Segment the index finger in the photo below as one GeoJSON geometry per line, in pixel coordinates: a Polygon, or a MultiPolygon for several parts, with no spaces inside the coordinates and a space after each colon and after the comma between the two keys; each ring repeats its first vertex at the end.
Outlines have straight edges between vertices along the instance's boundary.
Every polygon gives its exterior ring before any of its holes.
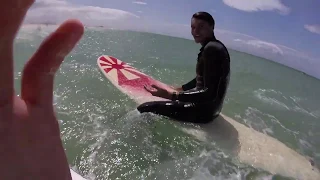
{"type": "Polygon", "coordinates": [[[150,92],[149,88],[145,85],[144,84],[144,89],[149,92],[150,92]]]}
{"type": "Polygon", "coordinates": [[[158,90],[163,88],[161,88],[161,87],[155,84],[153,84],[152,87],[158,90]]]}
{"type": "Polygon", "coordinates": [[[81,38],[84,32],[84,28],[82,23],[78,20],[70,19],[61,24],[58,28],[43,41],[39,48],[36,52],[26,64],[23,70],[22,76],[21,97],[27,102],[31,104],[36,104],[47,105],[52,106],[53,98],[54,80],[55,74],[62,63],[65,57],[70,53],[77,43],[81,38]]]}
{"type": "Polygon", "coordinates": [[[0,12],[0,26],[1,24],[0,33],[0,107],[10,103],[12,103],[13,95],[14,91],[13,78],[13,42],[16,34],[24,18],[29,7],[33,4],[34,0],[7,0],[5,1],[1,1],[0,12]]]}

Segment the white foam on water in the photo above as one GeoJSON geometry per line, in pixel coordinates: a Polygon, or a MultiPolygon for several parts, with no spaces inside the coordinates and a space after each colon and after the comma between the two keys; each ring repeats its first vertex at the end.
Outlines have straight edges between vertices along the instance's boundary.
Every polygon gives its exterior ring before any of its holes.
{"type": "Polygon", "coordinates": [[[90,128],[93,130],[88,130],[83,132],[81,137],[77,137],[79,138],[78,144],[87,144],[89,141],[94,140],[93,143],[89,144],[83,151],[81,157],[78,157],[81,159],[77,167],[81,167],[86,169],[86,174],[85,176],[89,179],[94,179],[98,176],[94,172],[101,167],[101,163],[98,161],[100,160],[98,156],[101,151],[101,148],[105,145],[105,141],[108,137],[108,139],[112,139],[112,134],[111,136],[110,131],[108,128],[104,128],[102,121],[105,120],[105,117],[99,114],[92,113],[88,113],[83,116],[82,122],[87,122],[81,126],[86,126],[86,129],[90,128]],[[90,153],[86,155],[85,154],[87,153],[90,153]],[[85,158],[84,155],[86,156],[85,158]]]}
{"type": "Polygon", "coordinates": [[[53,98],[53,104],[54,106],[58,105],[59,101],[59,100],[61,96],[57,95],[54,91],[53,98]]]}
{"type": "Polygon", "coordinates": [[[302,149],[312,149],[312,145],[306,141],[302,139],[299,139],[299,141],[300,145],[304,148],[302,149]]]}
{"type": "Polygon", "coordinates": [[[299,132],[289,129],[284,125],[274,116],[267,113],[265,113],[256,108],[250,107],[248,107],[245,112],[245,116],[243,117],[239,116],[241,115],[236,115],[235,117],[244,121],[245,124],[252,128],[265,134],[274,134],[272,127],[269,126],[265,123],[266,121],[271,122],[274,124],[274,128],[276,126],[280,126],[285,131],[291,134],[295,137],[299,132]]]}
{"type": "Polygon", "coordinates": [[[306,115],[311,116],[315,118],[317,118],[317,116],[313,114],[313,113],[306,110],[301,107],[296,106],[294,107],[293,107],[292,111],[293,109],[293,111],[302,113],[306,115]]]}
{"type": "Polygon", "coordinates": [[[290,100],[292,100],[294,105],[293,109],[295,112],[299,112],[304,114],[307,115],[311,116],[315,118],[318,118],[319,117],[319,113],[318,116],[316,113],[312,112],[309,111],[304,108],[303,107],[300,103],[300,102],[305,101],[307,101],[307,99],[294,96],[290,96],[290,98],[289,96],[290,100]]]}
{"type": "Polygon", "coordinates": [[[319,113],[318,115],[312,112],[310,112],[300,104],[298,103],[307,99],[299,97],[293,96],[288,96],[290,97],[285,96],[282,92],[271,89],[259,89],[254,91],[254,95],[259,99],[264,102],[277,107],[285,110],[292,111],[305,114],[306,115],[311,116],[315,118],[317,118],[319,117],[319,113]],[[287,101],[285,102],[287,103],[282,102],[281,100],[287,101]],[[271,97],[267,94],[271,94],[272,97],[271,97]]]}
{"type": "Polygon", "coordinates": [[[262,118],[267,115],[263,113],[256,108],[250,107],[248,107],[245,111],[245,117],[242,118],[243,120],[249,127],[254,129],[258,131],[262,131],[265,134],[272,134],[274,133],[272,129],[266,124],[264,119],[262,119],[262,118]]]}
{"type": "Polygon", "coordinates": [[[279,108],[283,108],[287,110],[290,110],[290,108],[284,103],[277,99],[272,97],[269,97],[265,94],[268,93],[272,93],[279,97],[284,97],[286,99],[282,94],[280,91],[276,91],[272,89],[259,89],[254,91],[254,95],[259,99],[267,103],[278,107],[279,108]]]}
{"type": "Polygon", "coordinates": [[[94,172],[96,170],[98,162],[97,155],[99,153],[98,151],[101,147],[108,135],[108,131],[106,131],[101,134],[99,133],[95,135],[99,137],[100,138],[95,137],[98,139],[94,144],[89,145],[88,151],[90,151],[91,152],[87,159],[85,163],[87,165],[85,166],[90,166],[89,172],[87,174],[91,179],[96,176],[94,172]]]}
{"type": "MultiPolygon", "coordinates": [[[[189,179],[192,180],[213,180],[211,179],[218,180],[240,180],[247,179],[248,174],[239,170],[234,170],[237,172],[233,173],[229,173],[228,176],[224,175],[211,175],[209,170],[205,168],[200,168],[202,169],[197,172],[196,172],[192,178],[189,179]]],[[[259,175],[255,177],[250,177],[251,180],[273,180],[274,175],[259,175]]]]}
{"type": "Polygon", "coordinates": [[[312,115],[317,118],[320,118],[320,109],[312,112],[311,113],[312,115]]]}
{"type": "Polygon", "coordinates": [[[159,60],[160,58],[156,56],[151,56],[147,58],[159,60]]]}
{"type": "MultiPolygon", "coordinates": [[[[230,157],[221,151],[217,151],[213,150],[209,151],[203,150],[200,154],[200,156],[191,160],[195,161],[199,161],[198,166],[199,166],[196,171],[192,174],[191,180],[204,179],[222,179],[220,180],[228,179],[232,180],[237,179],[246,179],[250,177],[251,180],[253,178],[251,174],[253,170],[254,169],[249,166],[243,166],[240,164],[235,163],[237,162],[225,162],[225,159],[230,157]]],[[[273,176],[268,174],[264,172],[259,172],[254,179],[260,180],[263,179],[272,179],[273,176]]]]}
{"type": "MultiPolygon", "coordinates": [[[[214,157],[215,152],[206,152],[207,156],[203,157],[199,157],[197,152],[195,156],[187,156],[171,160],[164,161],[156,165],[149,168],[148,169],[144,174],[146,174],[149,176],[156,176],[158,180],[159,179],[172,179],[174,176],[174,179],[190,179],[186,177],[192,177],[194,173],[195,172],[199,171],[199,167],[207,166],[209,165],[210,166],[220,162],[219,158],[212,158],[211,155],[213,155],[214,157]]],[[[212,177],[213,176],[209,173],[208,172],[208,177],[212,177]]],[[[198,174],[203,174],[202,172],[198,174]]]]}
{"type": "Polygon", "coordinates": [[[314,112],[310,113],[318,118],[320,118],[320,109],[313,111],[314,112]]]}

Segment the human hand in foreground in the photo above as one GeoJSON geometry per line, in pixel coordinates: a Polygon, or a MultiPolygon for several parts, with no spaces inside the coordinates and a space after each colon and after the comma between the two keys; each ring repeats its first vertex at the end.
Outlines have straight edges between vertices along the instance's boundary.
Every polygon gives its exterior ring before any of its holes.
{"type": "Polygon", "coordinates": [[[151,87],[146,85],[144,87],[146,91],[147,91],[153,95],[154,96],[155,96],[167,99],[172,99],[172,97],[174,90],[170,91],[167,90],[159,86],[155,85],[151,85],[151,87]]]}
{"type": "Polygon", "coordinates": [[[14,91],[13,62],[13,42],[20,26],[27,11],[32,4],[34,0],[5,0],[1,2],[0,13],[0,108],[0,178],[5,180],[18,179],[36,180],[40,179],[52,180],[62,180],[71,179],[71,174],[60,136],[60,131],[58,122],[56,118],[53,106],[53,90],[54,76],[65,56],[72,50],[83,34],[84,29],[82,24],[75,20],[69,20],[64,23],[43,42],[39,48],[24,67],[22,75],[22,85],[21,96],[16,96],[14,91]]]}

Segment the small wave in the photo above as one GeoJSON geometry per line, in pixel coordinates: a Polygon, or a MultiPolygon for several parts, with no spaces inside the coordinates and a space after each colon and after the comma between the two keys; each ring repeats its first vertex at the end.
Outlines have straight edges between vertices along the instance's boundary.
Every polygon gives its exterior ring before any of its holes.
{"type": "MultiPolygon", "coordinates": [[[[300,133],[286,128],[275,116],[265,113],[262,112],[256,108],[250,107],[248,107],[245,112],[245,117],[242,118],[245,124],[247,124],[249,127],[264,133],[265,134],[270,134],[268,135],[274,134],[274,133],[271,126],[270,128],[266,123],[266,121],[268,121],[274,123],[278,125],[286,131],[293,134],[295,136],[300,133]]],[[[240,115],[236,115],[241,118],[241,117],[240,115]]]]}
{"type": "Polygon", "coordinates": [[[320,116],[320,112],[317,113],[319,114],[312,112],[310,112],[303,107],[300,103],[303,101],[307,101],[305,100],[307,99],[295,96],[290,96],[288,97],[284,95],[283,94],[282,92],[271,89],[259,89],[255,91],[254,90],[254,95],[259,99],[264,102],[277,107],[280,108],[290,111],[292,111],[305,114],[306,115],[311,116],[315,118],[317,118],[320,116]]]}
{"type": "Polygon", "coordinates": [[[302,147],[302,149],[312,149],[312,145],[306,141],[302,139],[299,139],[299,143],[302,147]]]}
{"type": "Polygon", "coordinates": [[[151,56],[147,58],[153,59],[155,59],[159,60],[161,58],[157,57],[151,56]]]}
{"type": "Polygon", "coordinates": [[[316,118],[320,117],[320,110],[317,110],[319,111],[317,115],[317,111],[312,112],[309,111],[304,108],[302,108],[304,107],[300,104],[304,102],[302,101],[307,101],[307,99],[305,98],[298,97],[294,96],[290,96],[290,98],[293,102],[294,106],[293,109],[295,112],[299,112],[313,117],[316,118]]]}
{"type": "Polygon", "coordinates": [[[304,100],[305,100],[307,99],[295,96],[290,96],[291,101],[292,100],[296,103],[298,103],[304,100]]]}
{"type": "Polygon", "coordinates": [[[255,91],[254,92],[255,96],[259,99],[263,101],[272,105],[276,105],[277,107],[287,109],[285,110],[290,110],[290,109],[287,105],[276,98],[270,97],[267,96],[266,93],[273,93],[274,96],[278,96],[279,99],[283,98],[286,99],[286,97],[282,95],[283,94],[279,91],[276,91],[272,89],[267,90],[265,89],[260,89],[255,91]]]}
{"type": "Polygon", "coordinates": [[[318,141],[317,135],[312,133],[310,130],[307,134],[303,134],[298,140],[298,144],[300,148],[301,151],[309,157],[310,157],[311,160],[320,160],[318,156],[317,155],[317,144],[319,144],[318,141]]]}
{"type": "Polygon", "coordinates": [[[317,110],[312,112],[310,113],[317,118],[320,118],[320,110],[317,110]]]}
{"type": "Polygon", "coordinates": [[[250,179],[259,180],[261,179],[266,180],[270,180],[276,177],[278,175],[273,175],[267,172],[257,170],[249,166],[240,163],[235,160],[232,160],[222,152],[215,150],[211,150],[209,151],[203,150],[198,157],[194,158],[189,158],[193,161],[198,161],[198,167],[194,173],[192,173],[192,177],[188,179],[193,180],[201,179],[205,180],[214,179],[220,180],[231,179],[229,180],[236,179],[250,179]],[[228,163],[225,159],[229,159],[228,163]]]}
{"type": "Polygon", "coordinates": [[[55,93],[54,91],[53,104],[54,106],[58,104],[60,96],[56,94],[55,93]]]}
{"type": "Polygon", "coordinates": [[[318,116],[317,115],[302,108],[297,106],[295,106],[295,108],[294,106],[292,110],[294,110],[292,111],[298,112],[311,116],[315,118],[316,118],[320,117],[318,116]]]}
{"type": "Polygon", "coordinates": [[[243,117],[243,120],[249,127],[262,132],[265,134],[273,134],[273,130],[266,124],[264,119],[263,119],[266,115],[268,118],[268,116],[257,109],[256,108],[248,107],[245,111],[245,117],[243,117]]]}

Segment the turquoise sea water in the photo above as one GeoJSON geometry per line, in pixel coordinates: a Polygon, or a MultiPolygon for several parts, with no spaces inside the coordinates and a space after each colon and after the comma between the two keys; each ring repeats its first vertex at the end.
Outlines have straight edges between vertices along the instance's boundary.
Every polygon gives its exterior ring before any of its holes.
{"type": "MultiPolygon", "coordinates": [[[[235,158],[226,155],[216,142],[202,142],[184,132],[175,124],[165,118],[148,114],[139,114],[135,109],[137,105],[105,79],[99,71],[96,64],[97,57],[103,54],[111,55],[127,62],[142,71],[168,84],[178,85],[186,82],[194,77],[196,60],[200,47],[191,40],[177,38],[153,34],[125,31],[90,29],[86,29],[85,35],[79,44],[66,59],[57,75],[55,83],[55,106],[61,126],[62,136],[70,164],[80,174],[89,179],[258,179],[262,177],[272,179],[269,172],[244,164],[238,163],[235,158]]],[[[320,107],[320,95],[320,81],[297,71],[267,60],[230,49],[231,59],[231,80],[223,111],[224,114],[247,126],[277,139],[292,149],[312,159],[316,164],[320,164],[320,107]]],[[[15,44],[15,65],[16,87],[20,89],[21,70],[28,57],[30,57],[50,30],[46,29],[31,28],[21,31],[15,44]]],[[[276,174],[273,179],[287,179],[276,174]]]]}

